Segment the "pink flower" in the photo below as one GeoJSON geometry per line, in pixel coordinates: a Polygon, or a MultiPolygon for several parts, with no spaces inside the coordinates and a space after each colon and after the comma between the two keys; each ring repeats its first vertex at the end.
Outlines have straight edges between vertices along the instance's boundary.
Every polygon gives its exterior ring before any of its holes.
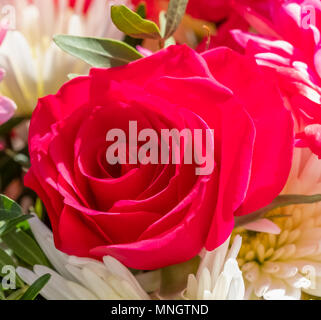
{"type": "MultiPolygon", "coordinates": [[[[6,122],[14,115],[16,108],[17,108],[15,103],[13,101],[6,97],[2,96],[0,96],[0,125],[4,124],[6,122]]],[[[3,69],[0,69],[0,82],[3,79],[5,72],[3,69]]]]}
{"type": "Polygon", "coordinates": [[[154,269],[185,261],[197,255],[204,246],[210,251],[222,244],[232,232],[234,216],[247,214],[270,203],[281,191],[287,179],[291,164],[294,139],[292,115],[285,107],[270,74],[260,70],[254,61],[225,48],[212,50],[200,55],[185,46],[172,46],[155,54],[122,67],[107,69],[92,69],[89,76],[77,78],[65,84],[57,94],[41,98],[31,120],[29,142],[32,166],[25,179],[25,184],[35,190],[44,202],[50,218],[57,247],[68,254],[98,258],[108,255],[115,257],[127,266],[138,269],[154,269]],[[195,164],[167,164],[109,165],[105,156],[107,147],[106,134],[110,129],[119,128],[128,131],[128,122],[136,120],[139,128],[152,128],[158,132],[163,129],[214,129],[214,135],[208,146],[211,151],[214,147],[214,171],[199,177],[195,173],[195,164]]]}
{"type": "MultiPolygon", "coordinates": [[[[4,124],[6,122],[14,115],[15,111],[17,108],[16,104],[10,99],[6,97],[2,96],[0,96],[0,125],[4,124]]],[[[1,45],[6,35],[7,31],[7,29],[2,26],[0,26],[0,45],[1,45]]],[[[5,70],[0,68],[0,82],[2,81],[5,74],[5,70]]]]}
{"type": "Polygon", "coordinates": [[[298,0],[284,1],[270,0],[270,9],[269,14],[262,14],[250,7],[238,5],[238,11],[253,27],[259,34],[252,34],[237,30],[233,31],[235,39],[245,48],[248,55],[254,56],[259,64],[270,69],[276,70],[280,88],[285,98],[286,102],[292,110],[297,122],[298,141],[297,146],[309,148],[321,158],[321,145],[320,141],[321,129],[321,62],[320,58],[321,50],[320,32],[321,28],[321,3],[317,0],[298,0]]]}

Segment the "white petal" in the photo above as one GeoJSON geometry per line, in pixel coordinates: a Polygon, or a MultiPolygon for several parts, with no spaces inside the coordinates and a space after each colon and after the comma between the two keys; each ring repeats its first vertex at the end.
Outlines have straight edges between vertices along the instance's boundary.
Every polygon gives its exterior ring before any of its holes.
{"type": "Polygon", "coordinates": [[[274,234],[279,234],[281,231],[281,229],[274,223],[270,220],[266,219],[261,219],[254,221],[245,225],[244,228],[248,230],[259,232],[264,232],[274,234]]]}
{"type": "Polygon", "coordinates": [[[84,287],[74,282],[69,281],[68,280],[67,285],[73,293],[76,296],[77,300],[98,300],[98,297],[93,294],[93,293],[84,287]]]}
{"type": "Polygon", "coordinates": [[[310,287],[308,288],[303,288],[302,291],[306,293],[314,296],[321,297],[321,279],[320,277],[316,277],[312,282],[310,287]]]}
{"type": "Polygon", "coordinates": [[[103,259],[105,265],[108,270],[114,275],[120,278],[125,280],[133,285],[133,286],[142,298],[143,299],[149,299],[149,297],[147,294],[141,287],[132,273],[122,264],[117,260],[114,258],[110,256],[105,256],[103,259]]]}
{"type": "Polygon", "coordinates": [[[228,249],[230,238],[228,238],[221,246],[210,252],[208,251],[204,251],[206,252],[203,258],[202,258],[196,277],[198,281],[199,279],[203,269],[206,268],[211,272],[212,286],[213,288],[219,275],[222,271],[223,266],[228,249]]]}
{"type": "Polygon", "coordinates": [[[67,285],[67,280],[62,277],[57,273],[51,269],[45,266],[37,265],[34,266],[34,271],[37,276],[40,277],[46,274],[50,274],[51,278],[48,283],[54,289],[58,292],[60,293],[63,298],[63,300],[74,300],[77,298],[76,297],[67,285]]]}
{"type": "Polygon", "coordinates": [[[34,217],[29,220],[30,227],[38,243],[46,255],[49,260],[55,268],[61,275],[67,279],[72,280],[76,280],[68,271],[65,266],[67,265],[68,261],[68,256],[55,248],[53,237],[53,234],[45,224],[34,214],[34,217]]]}
{"type": "Polygon", "coordinates": [[[257,297],[263,297],[266,292],[269,288],[271,283],[271,276],[265,273],[263,273],[261,272],[259,279],[253,284],[255,293],[257,297]]]}
{"type": "MultiPolygon", "coordinates": [[[[46,286],[42,289],[40,293],[45,299],[50,300],[64,300],[65,298],[61,292],[56,290],[51,286],[50,279],[46,286]]],[[[33,272],[25,268],[19,267],[16,270],[18,275],[22,278],[21,279],[29,285],[32,285],[39,277],[33,272]]]]}
{"type": "Polygon", "coordinates": [[[211,276],[209,270],[206,268],[205,267],[202,271],[202,272],[198,281],[197,299],[201,300],[203,297],[205,291],[212,291],[211,280],[211,276]]]}
{"type": "Polygon", "coordinates": [[[245,291],[245,286],[243,278],[241,274],[240,274],[234,277],[231,283],[227,297],[228,300],[242,300],[244,299],[245,291]]]}
{"type": "Polygon", "coordinates": [[[271,283],[270,287],[269,288],[264,295],[264,299],[269,300],[281,300],[285,299],[286,290],[286,286],[284,282],[280,280],[274,278],[271,283]]]}
{"type": "Polygon", "coordinates": [[[186,299],[196,300],[197,298],[198,283],[194,274],[189,274],[187,283],[187,287],[185,291],[183,293],[184,297],[186,297],[186,299]]]}
{"type": "Polygon", "coordinates": [[[81,272],[86,282],[86,287],[88,288],[97,295],[99,299],[104,300],[120,300],[121,298],[111,287],[109,284],[104,281],[93,272],[89,269],[85,268],[81,270],[81,272]]]}

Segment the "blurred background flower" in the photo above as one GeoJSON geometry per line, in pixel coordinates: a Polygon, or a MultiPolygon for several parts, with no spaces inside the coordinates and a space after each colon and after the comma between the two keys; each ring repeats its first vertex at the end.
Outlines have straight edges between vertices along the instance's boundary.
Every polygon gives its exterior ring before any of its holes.
{"type": "Polygon", "coordinates": [[[308,147],[321,158],[321,145],[320,141],[321,129],[321,115],[320,111],[321,95],[321,42],[320,38],[321,24],[321,2],[313,0],[290,0],[286,1],[270,0],[265,2],[269,5],[269,11],[260,10],[251,3],[247,5],[240,3],[234,5],[238,12],[251,26],[251,33],[239,30],[230,30],[234,38],[243,48],[246,54],[255,58],[258,64],[275,72],[280,90],[296,119],[297,125],[297,146],[308,147]]]}
{"type": "MultiPolygon", "coordinates": [[[[11,100],[10,99],[3,96],[0,96],[0,125],[1,125],[5,123],[13,116],[16,109],[17,108],[15,103],[11,100]]],[[[2,81],[5,73],[6,72],[2,69],[0,69],[0,81],[2,81]]]]}
{"type": "Polygon", "coordinates": [[[0,7],[10,9],[10,21],[5,21],[9,29],[0,48],[0,66],[6,70],[6,77],[0,86],[0,93],[14,100],[18,107],[17,115],[29,116],[33,110],[39,97],[55,93],[62,84],[68,80],[68,74],[75,73],[84,73],[89,69],[87,65],[63,52],[55,45],[52,39],[55,34],[63,34],[87,36],[106,37],[117,39],[121,39],[123,35],[116,28],[109,17],[111,4],[126,4],[128,0],[112,0],[100,1],[94,0],[90,2],[83,0],[76,0],[72,1],[66,0],[0,0],[0,7]]]}

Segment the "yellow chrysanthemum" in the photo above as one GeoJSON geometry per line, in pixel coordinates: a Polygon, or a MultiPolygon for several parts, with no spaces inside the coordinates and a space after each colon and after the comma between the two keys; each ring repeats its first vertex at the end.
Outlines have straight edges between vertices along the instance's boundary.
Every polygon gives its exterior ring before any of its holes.
{"type": "MultiPolygon", "coordinates": [[[[234,234],[241,234],[243,238],[243,243],[238,257],[238,261],[243,274],[246,286],[246,298],[251,299],[263,298],[268,299],[300,299],[303,291],[316,296],[321,296],[321,203],[294,205],[276,209],[265,215],[276,224],[281,230],[280,234],[259,233],[242,229],[236,229],[234,234]]],[[[283,191],[284,194],[302,194],[309,195],[321,193],[321,161],[307,150],[295,150],[293,167],[287,184],[283,191]]]]}

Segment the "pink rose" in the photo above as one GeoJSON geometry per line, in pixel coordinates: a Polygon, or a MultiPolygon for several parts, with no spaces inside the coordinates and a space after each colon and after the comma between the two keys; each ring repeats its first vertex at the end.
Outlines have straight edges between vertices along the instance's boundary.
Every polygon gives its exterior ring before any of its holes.
{"type": "Polygon", "coordinates": [[[293,123],[291,115],[283,105],[280,95],[269,74],[259,70],[255,62],[225,48],[213,50],[200,55],[185,46],[173,46],[125,66],[109,69],[92,69],[89,76],[77,78],[65,84],[57,94],[41,98],[31,120],[29,141],[32,166],[25,179],[26,185],[35,190],[45,203],[51,222],[56,245],[59,249],[69,254],[99,258],[109,254],[118,259],[127,266],[138,269],[154,269],[185,261],[197,255],[204,246],[210,251],[223,243],[231,233],[234,222],[234,216],[247,214],[270,203],[281,191],[287,179],[291,164],[293,145],[293,123]],[[129,121],[138,121],[138,128],[152,128],[158,132],[163,128],[214,129],[213,141],[207,146],[215,151],[213,172],[203,176],[195,174],[195,164],[167,164],[109,165],[105,156],[108,145],[105,134],[116,127],[128,131],[129,121]]]}
{"type": "Polygon", "coordinates": [[[254,56],[259,64],[267,68],[275,70],[281,91],[287,104],[296,118],[297,146],[302,147],[308,147],[321,158],[321,145],[320,141],[321,131],[321,43],[320,39],[321,25],[321,4],[319,0],[293,0],[287,1],[269,0],[270,7],[269,14],[265,14],[250,6],[238,5],[238,11],[252,26],[259,33],[253,34],[237,30],[233,31],[234,37],[250,56],[254,56]]]}

